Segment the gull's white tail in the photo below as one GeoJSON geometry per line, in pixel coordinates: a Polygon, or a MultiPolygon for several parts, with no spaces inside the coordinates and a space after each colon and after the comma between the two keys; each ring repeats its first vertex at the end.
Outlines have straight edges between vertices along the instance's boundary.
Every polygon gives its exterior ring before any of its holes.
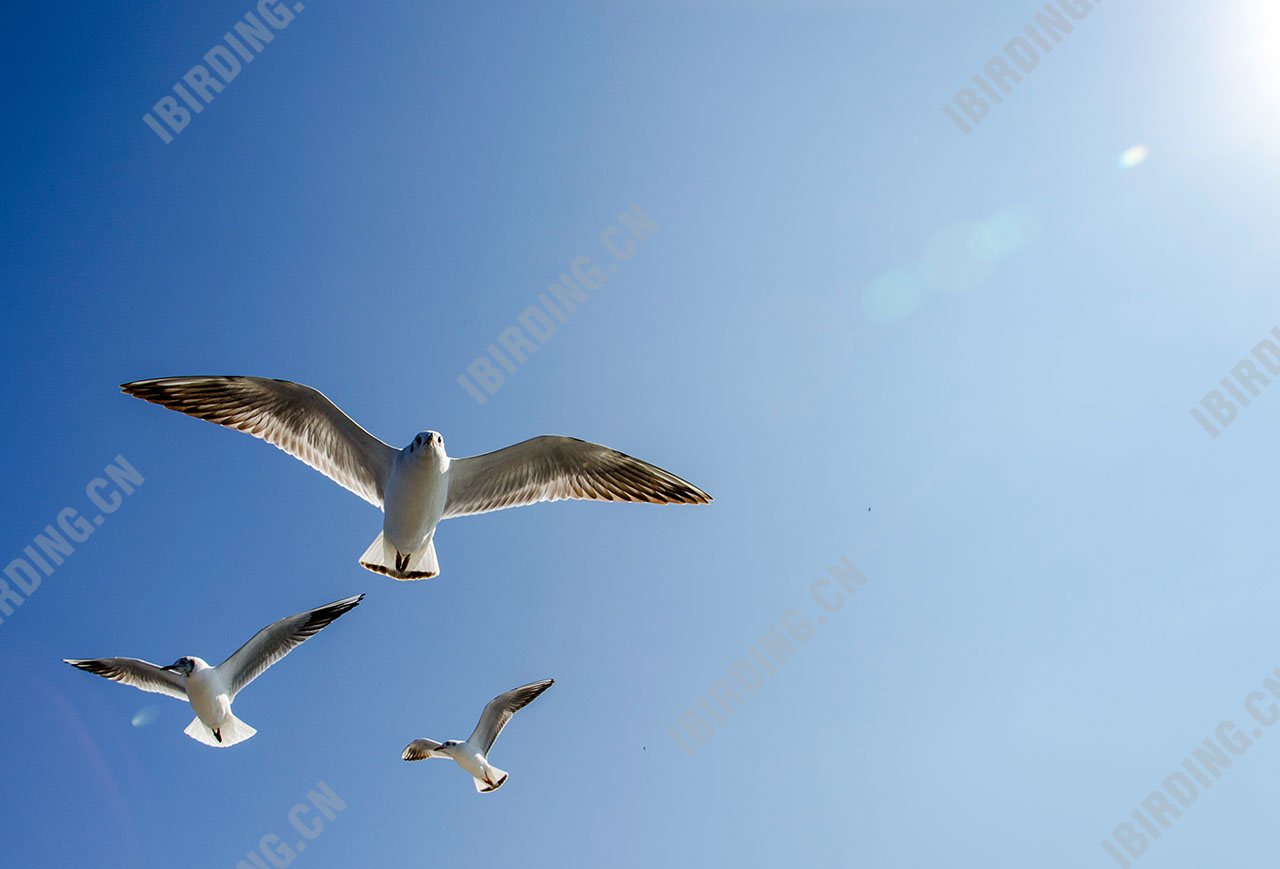
{"type": "Polygon", "coordinates": [[[485,770],[488,781],[478,778],[473,778],[474,783],[478,792],[483,793],[487,793],[495,791],[503,785],[508,777],[508,773],[492,766],[486,766],[485,770]],[[488,783],[493,782],[492,786],[488,783]]]}
{"type": "Polygon", "coordinates": [[[213,731],[202,722],[198,716],[189,724],[183,733],[204,744],[214,747],[227,747],[244,741],[255,735],[257,730],[232,715],[219,729],[220,741],[213,731]]]}
{"type": "Polygon", "coordinates": [[[424,548],[409,555],[407,564],[396,565],[404,560],[381,532],[360,558],[360,564],[367,569],[390,576],[398,580],[414,580],[431,578],[437,575],[439,571],[433,540],[429,540],[424,548]]]}

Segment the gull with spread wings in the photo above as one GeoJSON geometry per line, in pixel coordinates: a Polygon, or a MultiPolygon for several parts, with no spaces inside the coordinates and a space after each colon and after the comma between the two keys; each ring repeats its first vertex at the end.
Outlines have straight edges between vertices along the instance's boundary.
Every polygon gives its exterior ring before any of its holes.
{"type": "Polygon", "coordinates": [[[237,718],[231,711],[231,705],[237,694],[291,651],[358,604],[365,595],[361,594],[279,620],[261,630],[222,664],[212,667],[199,657],[184,656],[165,668],[134,658],[62,659],[67,663],[86,671],[150,692],[162,694],[189,702],[197,716],[183,732],[197,741],[215,747],[227,747],[251,738],[257,731],[237,718]]]}
{"type": "Polygon", "coordinates": [[[287,452],[385,512],[382,531],[359,559],[364,568],[402,580],[425,579],[439,574],[433,538],[437,524],[444,519],[548,501],[575,499],[661,503],[705,504],[713,499],[704,491],[668,471],[604,446],[564,436],[543,435],[487,454],[457,459],[446,455],[442,435],[433,431],[420,432],[410,444],[398,450],[368,433],[316,389],[289,381],[234,376],[161,378],[122,384],[122,391],[147,401],[256,436],[287,452]]]}
{"type": "Polygon", "coordinates": [[[547,679],[522,686],[500,695],[487,704],[471,736],[464,742],[449,740],[443,743],[424,738],[414,740],[402,751],[402,760],[409,761],[436,758],[450,758],[473,777],[476,790],[481,793],[492,792],[502,786],[508,778],[508,773],[489,764],[487,755],[498,736],[515,713],[531,702],[554,683],[554,679],[547,679]]]}

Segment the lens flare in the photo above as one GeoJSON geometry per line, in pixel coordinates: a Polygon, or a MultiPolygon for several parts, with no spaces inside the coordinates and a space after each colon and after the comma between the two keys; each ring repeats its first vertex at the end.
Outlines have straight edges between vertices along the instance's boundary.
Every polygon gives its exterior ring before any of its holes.
{"type": "Polygon", "coordinates": [[[1122,152],[1117,161],[1117,165],[1121,168],[1126,169],[1130,169],[1139,165],[1145,161],[1149,154],[1149,148],[1143,144],[1136,144],[1122,152]]]}
{"type": "Polygon", "coordinates": [[[1028,208],[1017,206],[1010,206],[984,219],[960,221],[943,228],[928,241],[916,262],[902,265],[885,272],[863,289],[860,300],[863,313],[874,322],[889,323],[904,319],[918,310],[934,292],[955,293],[971,290],[987,281],[993,274],[1001,261],[1026,247],[1037,233],[1037,220],[1028,208]]]}
{"type": "Polygon", "coordinates": [[[159,711],[157,707],[153,706],[146,706],[141,709],[132,717],[131,722],[134,727],[140,727],[148,725],[156,721],[159,716],[159,711]]]}
{"type": "Polygon", "coordinates": [[[898,267],[884,274],[869,285],[864,292],[862,302],[864,313],[874,321],[882,323],[892,322],[905,318],[920,307],[928,291],[916,269],[898,267]]]}

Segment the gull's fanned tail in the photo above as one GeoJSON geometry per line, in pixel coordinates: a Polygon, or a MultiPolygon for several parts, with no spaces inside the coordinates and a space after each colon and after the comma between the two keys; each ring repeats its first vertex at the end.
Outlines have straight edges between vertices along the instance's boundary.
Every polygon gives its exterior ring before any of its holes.
{"type": "Polygon", "coordinates": [[[213,747],[224,748],[245,741],[256,734],[256,729],[248,725],[233,715],[220,727],[217,735],[197,717],[192,721],[184,731],[185,734],[202,743],[213,747]]]}
{"type": "Polygon", "coordinates": [[[508,777],[508,773],[495,767],[488,766],[485,771],[491,783],[478,778],[473,778],[474,783],[476,788],[479,793],[490,793],[497,790],[504,784],[508,777]]]}
{"type": "Polygon", "coordinates": [[[359,564],[369,570],[386,575],[399,580],[417,580],[435,577],[440,572],[433,540],[429,540],[426,546],[416,552],[405,554],[399,553],[386,537],[384,533],[380,533],[359,559],[359,564]]]}

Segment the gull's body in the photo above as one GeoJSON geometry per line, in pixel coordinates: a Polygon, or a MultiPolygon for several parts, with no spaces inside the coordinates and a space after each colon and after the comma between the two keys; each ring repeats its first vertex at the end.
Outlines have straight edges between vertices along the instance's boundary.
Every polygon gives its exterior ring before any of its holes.
{"type": "Polygon", "coordinates": [[[486,755],[473,746],[464,743],[458,746],[442,746],[435,750],[437,753],[453,759],[457,765],[472,776],[478,791],[484,793],[491,792],[500,787],[508,777],[508,773],[495,767],[489,763],[486,755]]]}
{"type": "Polygon", "coordinates": [[[472,776],[477,792],[490,793],[502,786],[508,778],[508,773],[490,764],[487,756],[498,736],[514,714],[528,704],[555,682],[551,679],[527,684],[500,695],[487,704],[471,736],[464,742],[452,740],[441,743],[425,738],[413,740],[402,752],[402,760],[409,761],[436,758],[448,758],[454,760],[461,768],[472,776]]]}
{"type": "MultiPolygon", "coordinates": [[[[431,551],[431,561],[435,563],[433,539],[435,527],[444,516],[447,504],[450,460],[444,452],[442,439],[434,433],[425,433],[425,444],[411,451],[407,447],[395,455],[384,497],[384,525],[382,538],[389,543],[396,553],[410,554],[431,551]],[[439,439],[439,448],[433,448],[439,439]]],[[[361,558],[361,563],[368,567],[376,562],[376,540],[370,552],[361,558]]]]}
{"type": "Polygon", "coordinates": [[[540,502],[568,499],[701,504],[712,500],[705,492],[673,474],[607,447],[568,437],[543,435],[487,454],[455,459],[446,455],[442,436],[434,431],[420,432],[410,444],[398,450],[365,431],[318,391],[297,383],[253,377],[176,377],[123,384],[123,391],[148,401],[260,437],[296,457],[385,512],[382,532],[359,559],[364,567],[402,580],[428,578],[439,574],[433,536],[440,520],[540,502]]]}
{"type": "Polygon", "coordinates": [[[189,701],[199,720],[215,735],[215,739],[220,739],[222,728],[234,717],[231,712],[231,702],[234,696],[232,690],[216,667],[210,666],[202,659],[192,656],[193,668],[186,680],[186,690],[189,701]]]}
{"type": "Polygon", "coordinates": [[[274,622],[260,631],[235,653],[215,668],[196,656],[184,656],[165,668],[133,658],[63,659],[73,666],[140,689],[188,701],[197,716],[184,732],[198,741],[216,747],[227,747],[252,737],[257,731],[238,719],[232,712],[232,702],[238,694],[268,668],[341,615],[358,605],[364,595],[358,595],[274,622]]]}

